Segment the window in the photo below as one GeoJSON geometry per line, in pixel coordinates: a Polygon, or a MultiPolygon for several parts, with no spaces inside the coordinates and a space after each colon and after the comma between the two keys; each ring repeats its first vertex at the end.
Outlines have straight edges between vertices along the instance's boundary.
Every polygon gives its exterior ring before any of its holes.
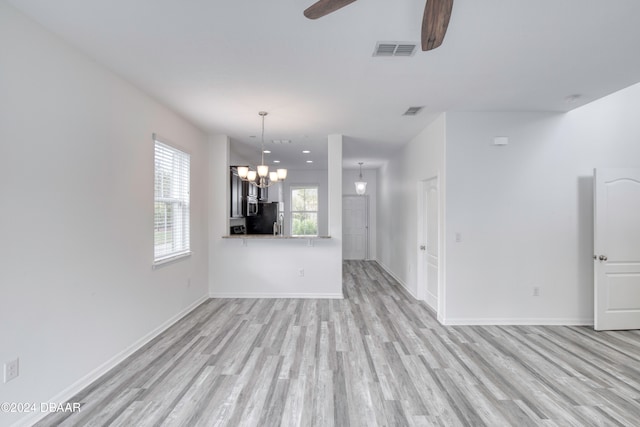
{"type": "Polygon", "coordinates": [[[155,145],[155,156],[154,237],[154,262],[159,263],[174,258],[190,254],[190,155],[158,141],[154,135],[155,145]]]}
{"type": "Polygon", "coordinates": [[[318,235],[318,186],[306,186],[304,187],[291,187],[291,234],[295,236],[313,236],[318,235]]]}

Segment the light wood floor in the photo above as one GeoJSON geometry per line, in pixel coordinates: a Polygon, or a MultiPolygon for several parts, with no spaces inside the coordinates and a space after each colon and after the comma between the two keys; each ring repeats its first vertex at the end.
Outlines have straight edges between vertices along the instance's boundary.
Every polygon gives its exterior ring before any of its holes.
{"type": "Polygon", "coordinates": [[[640,332],[632,331],[597,333],[587,327],[442,327],[424,304],[414,300],[374,262],[346,262],[344,268],[344,300],[258,299],[211,299],[71,401],[83,403],[82,411],[66,417],[56,413],[40,422],[40,426],[215,426],[355,426],[359,425],[382,426],[503,426],[640,426],[640,332]]]}

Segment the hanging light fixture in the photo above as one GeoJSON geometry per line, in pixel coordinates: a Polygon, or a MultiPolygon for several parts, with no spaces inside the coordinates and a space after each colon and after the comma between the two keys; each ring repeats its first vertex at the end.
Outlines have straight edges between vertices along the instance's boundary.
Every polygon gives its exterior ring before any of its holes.
{"type": "Polygon", "coordinates": [[[279,169],[269,172],[269,168],[264,161],[264,125],[265,117],[268,113],[263,110],[258,113],[262,118],[261,154],[261,164],[256,167],[256,170],[252,170],[246,166],[242,166],[238,167],[238,176],[243,180],[260,188],[266,188],[278,182],[286,180],[287,174],[287,169],[279,169]]]}
{"type": "Polygon", "coordinates": [[[360,170],[359,177],[359,181],[356,181],[355,184],[356,193],[359,195],[363,195],[366,191],[367,182],[363,181],[362,172],[362,168],[363,162],[359,162],[360,170]]]}

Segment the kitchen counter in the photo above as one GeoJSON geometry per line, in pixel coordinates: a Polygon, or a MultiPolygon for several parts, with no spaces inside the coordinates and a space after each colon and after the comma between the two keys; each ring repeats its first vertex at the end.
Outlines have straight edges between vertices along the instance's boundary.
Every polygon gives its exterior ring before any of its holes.
{"type": "Polygon", "coordinates": [[[299,236],[283,235],[261,234],[238,234],[236,235],[225,235],[221,237],[224,239],[265,239],[278,240],[301,239],[305,240],[310,239],[330,239],[332,236],[299,236]]]}

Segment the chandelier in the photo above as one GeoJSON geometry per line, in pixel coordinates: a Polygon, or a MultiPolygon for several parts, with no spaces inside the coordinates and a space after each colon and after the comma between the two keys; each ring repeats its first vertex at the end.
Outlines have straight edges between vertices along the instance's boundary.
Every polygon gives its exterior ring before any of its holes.
{"type": "Polygon", "coordinates": [[[367,182],[363,181],[362,170],[362,168],[363,162],[359,162],[360,170],[359,177],[359,181],[356,181],[355,184],[356,194],[361,195],[365,194],[366,190],[367,182]]]}
{"type": "Polygon", "coordinates": [[[262,118],[261,154],[261,164],[256,167],[256,171],[247,166],[239,166],[237,169],[238,175],[243,181],[247,181],[259,188],[266,188],[278,182],[284,181],[287,176],[287,169],[279,169],[269,172],[269,168],[264,161],[264,125],[265,117],[268,113],[263,110],[258,113],[262,118]]]}

